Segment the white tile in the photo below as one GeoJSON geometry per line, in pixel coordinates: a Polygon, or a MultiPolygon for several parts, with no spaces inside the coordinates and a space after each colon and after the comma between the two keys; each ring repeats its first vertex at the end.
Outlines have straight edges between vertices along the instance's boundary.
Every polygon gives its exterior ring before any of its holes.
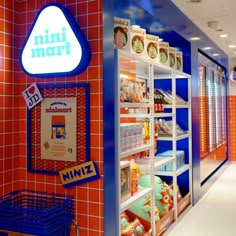
{"type": "Polygon", "coordinates": [[[174,228],[170,232],[167,236],[236,236],[236,219],[235,221],[236,213],[236,164],[232,163],[219,178],[213,185],[209,190],[200,200],[197,204],[190,209],[190,210],[174,228]]]}

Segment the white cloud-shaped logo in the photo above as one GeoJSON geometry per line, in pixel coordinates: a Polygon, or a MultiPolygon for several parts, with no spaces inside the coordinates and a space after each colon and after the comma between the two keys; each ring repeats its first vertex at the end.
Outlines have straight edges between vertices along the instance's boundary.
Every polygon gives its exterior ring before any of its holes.
{"type": "Polygon", "coordinates": [[[77,74],[83,72],[87,67],[90,61],[91,55],[91,51],[88,43],[72,15],[63,7],[57,4],[49,4],[42,8],[36,18],[32,28],[26,40],[21,53],[21,66],[26,73],[32,76],[44,77],[77,74]]]}

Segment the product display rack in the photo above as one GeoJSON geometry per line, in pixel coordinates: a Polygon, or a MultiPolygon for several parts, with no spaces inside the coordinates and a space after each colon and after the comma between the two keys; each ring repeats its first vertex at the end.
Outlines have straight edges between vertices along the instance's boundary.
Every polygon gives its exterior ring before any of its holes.
{"type": "Polygon", "coordinates": [[[175,187],[183,184],[185,189],[184,194],[182,201],[178,202],[177,199],[177,190],[178,189],[174,188],[174,221],[172,225],[168,230],[170,230],[178,221],[182,212],[183,211],[187,211],[192,205],[192,134],[191,130],[192,126],[191,121],[191,76],[185,73],[175,70],[166,70],[165,73],[161,73],[159,66],[154,65],[155,70],[154,81],[155,79],[154,86],[156,88],[163,87],[171,91],[172,99],[172,104],[164,105],[164,112],[160,113],[154,114],[155,119],[166,119],[172,120],[172,135],[168,136],[158,136],[159,147],[161,146],[163,150],[159,152],[165,151],[165,145],[167,142],[167,148],[172,145],[173,157],[177,163],[177,158],[176,154],[179,149],[184,149],[185,159],[185,164],[177,169],[176,167],[176,163],[172,162],[172,170],[159,170],[155,169],[155,175],[166,177],[168,179],[172,178],[173,184],[175,187]],[[179,122],[184,127],[184,132],[181,134],[177,134],[176,127],[179,122]],[[182,104],[178,104],[176,98],[176,94],[181,94],[181,96],[186,101],[182,104]]]}
{"type": "MultiPolygon", "coordinates": [[[[144,151],[150,151],[150,156],[154,156],[153,145],[153,131],[153,115],[152,117],[153,109],[153,99],[152,95],[143,102],[136,103],[134,102],[119,102],[118,107],[118,126],[120,126],[122,119],[128,121],[135,121],[138,119],[143,119],[148,118],[150,122],[149,121],[150,135],[150,139],[148,143],[142,143],[134,148],[129,149],[121,152],[121,138],[120,129],[119,127],[117,131],[118,139],[118,157],[121,161],[131,156],[144,151]],[[139,109],[139,113],[129,112],[129,110],[139,109]],[[120,113],[121,109],[128,111],[125,115],[120,113]]],[[[148,63],[144,61],[140,63],[138,69],[136,66],[135,58],[129,57],[125,52],[117,50],[118,58],[118,81],[117,88],[121,87],[121,82],[120,78],[122,73],[134,75],[136,80],[136,78],[143,82],[147,85],[148,84],[150,91],[153,91],[153,80],[152,75],[153,73],[152,66],[148,63]]],[[[153,197],[153,183],[154,179],[152,178],[150,183],[152,183],[150,188],[144,188],[140,190],[125,200],[121,202],[120,198],[120,214],[126,210],[135,203],[149,194],[153,197]]],[[[152,173],[152,177],[154,173],[152,166],[153,166],[153,159],[150,158],[148,170],[152,173]]],[[[118,100],[120,100],[121,94],[120,90],[118,89],[118,100]]],[[[120,177],[120,167],[118,171],[120,177]]],[[[121,187],[119,184],[119,190],[121,187]]],[[[120,231],[118,235],[121,235],[120,231]]]]}
{"type": "MultiPolygon", "coordinates": [[[[117,157],[121,163],[125,160],[130,160],[131,156],[144,151],[149,151],[149,158],[145,165],[139,165],[141,171],[150,174],[151,178],[151,186],[147,188],[143,188],[132,196],[127,197],[127,199],[119,201],[120,214],[146,195],[150,195],[152,200],[151,205],[152,209],[151,213],[150,230],[146,235],[158,235],[164,232],[159,232],[159,228],[155,225],[154,212],[155,188],[154,179],[155,175],[164,176],[168,178],[172,178],[174,197],[174,207],[171,211],[173,215],[173,222],[171,222],[173,226],[178,222],[180,211],[186,210],[184,205],[182,210],[177,201],[177,185],[179,185],[184,181],[187,187],[186,191],[189,199],[188,208],[192,206],[192,185],[191,181],[192,177],[191,144],[191,91],[190,76],[184,73],[159,64],[150,60],[129,53],[121,50],[117,50],[118,75],[117,88],[117,99],[118,103],[117,110],[117,142],[118,140],[117,149],[117,157]],[[120,126],[122,123],[137,122],[148,117],[150,136],[148,143],[142,144],[130,149],[124,151],[120,126]],[[146,99],[139,102],[120,102],[121,92],[121,79],[126,77],[127,74],[133,76],[135,80],[142,81],[145,86],[149,88],[149,93],[146,99]],[[157,146],[162,145],[165,150],[163,143],[167,143],[167,147],[171,146],[174,155],[168,157],[158,156],[159,150],[155,156],[154,143],[154,126],[155,120],[160,118],[172,120],[172,135],[167,137],[158,137],[157,142],[157,146]],[[159,81],[167,81],[171,88],[173,100],[171,104],[164,104],[164,111],[159,113],[154,113],[154,101],[153,97],[154,91],[154,87],[158,87],[159,81]],[[177,104],[175,99],[179,84],[178,80],[186,80],[184,87],[186,88],[185,100],[187,100],[186,104],[177,104]],[[185,159],[186,164],[180,168],[176,169],[176,150],[184,145],[185,159]],[[184,114],[188,116],[184,118],[186,125],[184,134],[180,135],[176,135],[176,124],[182,115],[180,110],[184,110],[184,114]],[[167,165],[172,165],[172,171],[164,171],[158,170],[167,165]]],[[[118,169],[118,176],[120,176],[121,166],[118,169]]],[[[168,224],[166,231],[170,228],[168,224]]],[[[118,188],[121,189],[121,183],[118,188]]],[[[120,231],[118,235],[122,235],[120,231]]]]}

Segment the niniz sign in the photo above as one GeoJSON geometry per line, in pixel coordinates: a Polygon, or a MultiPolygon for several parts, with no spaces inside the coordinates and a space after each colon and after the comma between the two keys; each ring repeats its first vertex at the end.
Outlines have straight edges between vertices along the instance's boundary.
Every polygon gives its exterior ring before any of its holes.
{"type": "Polygon", "coordinates": [[[31,29],[21,51],[20,61],[23,71],[31,76],[38,77],[44,77],[61,76],[78,74],[84,71],[89,64],[91,57],[91,50],[89,45],[72,14],[65,8],[60,5],[53,3],[46,5],[41,9],[36,17],[31,29]]]}
{"type": "Polygon", "coordinates": [[[67,169],[60,171],[59,172],[59,176],[60,174],[61,181],[64,186],[65,187],[69,187],[88,182],[100,178],[100,176],[95,162],[91,161],[89,161],[84,163],[67,169]]]}

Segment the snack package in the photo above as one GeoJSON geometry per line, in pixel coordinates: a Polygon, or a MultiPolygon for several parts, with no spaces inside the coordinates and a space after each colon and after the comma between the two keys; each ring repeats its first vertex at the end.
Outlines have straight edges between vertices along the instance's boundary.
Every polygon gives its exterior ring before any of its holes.
{"type": "Polygon", "coordinates": [[[145,54],[145,43],[146,33],[146,29],[141,28],[131,27],[130,30],[130,53],[135,54],[140,56],[144,56],[145,54]]]}
{"type": "Polygon", "coordinates": [[[129,51],[129,45],[130,47],[129,38],[130,32],[129,34],[130,26],[130,20],[116,17],[114,17],[114,48],[125,50],[129,51]]]}
{"type": "Polygon", "coordinates": [[[163,42],[159,42],[159,61],[161,64],[169,66],[169,43],[167,42],[161,41],[163,42]]]}
{"type": "Polygon", "coordinates": [[[177,65],[176,69],[180,71],[183,71],[183,57],[182,52],[178,51],[176,53],[176,59],[177,65]]]}
{"type": "Polygon", "coordinates": [[[176,60],[176,48],[170,47],[169,48],[169,60],[170,64],[169,64],[172,69],[176,69],[176,63],[177,65],[176,60]]]}
{"type": "Polygon", "coordinates": [[[158,57],[159,49],[158,44],[159,46],[158,37],[158,36],[147,34],[146,35],[145,50],[146,58],[158,61],[158,57]]]}

